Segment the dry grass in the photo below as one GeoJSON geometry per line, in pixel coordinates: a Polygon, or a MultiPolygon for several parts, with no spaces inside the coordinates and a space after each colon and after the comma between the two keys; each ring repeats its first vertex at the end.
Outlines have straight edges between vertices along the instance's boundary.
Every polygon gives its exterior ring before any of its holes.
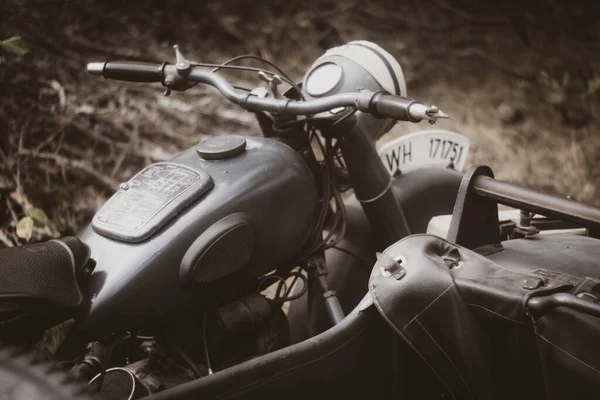
{"type": "MultiPolygon", "coordinates": [[[[75,232],[85,224],[117,184],[148,163],[166,158],[210,135],[225,133],[259,134],[251,115],[222,102],[210,89],[200,88],[163,98],[160,87],[110,82],[85,75],[84,66],[87,61],[122,58],[158,61],[173,59],[171,45],[178,42],[190,59],[219,62],[242,53],[255,53],[274,60],[294,78],[300,78],[309,64],[327,48],[354,39],[374,40],[397,56],[404,68],[410,96],[437,104],[453,118],[438,127],[462,132],[473,140],[472,162],[489,164],[499,177],[600,205],[600,141],[598,92],[582,97],[589,82],[600,76],[599,27],[594,10],[584,10],[572,2],[544,2],[544,8],[534,2],[520,9],[500,5],[484,8],[449,0],[427,5],[416,0],[401,2],[325,1],[274,1],[268,4],[240,0],[213,2],[167,1],[116,3],[88,0],[72,1],[31,1],[7,0],[0,31],[2,39],[19,33],[30,43],[32,52],[21,58],[4,53],[0,73],[0,241],[7,245],[19,242],[14,233],[15,224],[30,207],[44,208],[63,235],[75,232]],[[506,125],[500,114],[507,105],[524,113],[524,121],[506,125]],[[551,78],[558,82],[562,101],[552,105],[547,100],[558,91],[551,78]],[[567,71],[571,82],[560,86],[567,71]],[[539,79],[545,70],[551,79],[539,79]]],[[[396,135],[427,127],[400,123],[384,141],[396,135]]],[[[248,86],[258,83],[252,75],[229,75],[248,86]]]]}

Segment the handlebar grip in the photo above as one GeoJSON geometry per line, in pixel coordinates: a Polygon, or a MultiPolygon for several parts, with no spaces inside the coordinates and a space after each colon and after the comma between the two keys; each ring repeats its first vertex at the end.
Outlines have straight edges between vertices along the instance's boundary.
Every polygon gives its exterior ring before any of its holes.
{"type": "Polygon", "coordinates": [[[101,75],[105,78],[110,79],[133,82],[149,83],[156,82],[162,82],[164,77],[163,69],[165,64],[160,64],[129,61],[107,61],[98,63],[91,63],[87,65],[87,71],[92,74],[101,75]]]}
{"type": "Polygon", "coordinates": [[[412,117],[408,109],[415,104],[422,104],[415,100],[405,97],[380,93],[373,99],[372,104],[374,107],[374,114],[389,118],[396,120],[416,122],[421,121],[412,117]]]}

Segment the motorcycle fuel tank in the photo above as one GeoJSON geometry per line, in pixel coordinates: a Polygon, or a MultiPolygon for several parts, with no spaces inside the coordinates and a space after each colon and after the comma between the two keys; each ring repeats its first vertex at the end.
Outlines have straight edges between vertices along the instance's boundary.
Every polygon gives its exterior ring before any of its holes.
{"type": "Polygon", "coordinates": [[[92,257],[98,262],[88,286],[89,308],[79,321],[84,330],[98,334],[158,323],[182,309],[208,307],[233,298],[240,289],[254,283],[259,277],[276,268],[290,266],[306,244],[316,222],[319,205],[314,179],[302,156],[286,145],[276,140],[252,137],[228,136],[211,138],[165,162],[151,165],[126,182],[97,213],[92,222],[78,236],[92,248],[92,257]]]}

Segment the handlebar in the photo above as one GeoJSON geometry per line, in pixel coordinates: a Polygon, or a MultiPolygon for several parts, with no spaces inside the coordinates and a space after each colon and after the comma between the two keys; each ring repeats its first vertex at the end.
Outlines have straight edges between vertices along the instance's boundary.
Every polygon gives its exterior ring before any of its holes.
{"type": "Polygon", "coordinates": [[[112,62],[94,63],[87,64],[87,71],[91,74],[102,75],[104,78],[132,82],[142,82],[147,83],[158,82],[162,82],[163,76],[163,66],[159,64],[141,62],[125,61],[110,61],[112,62]]]}
{"type": "Polygon", "coordinates": [[[204,83],[214,87],[220,91],[225,98],[247,110],[272,112],[282,115],[312,115],[343,107],[352,107],[375,116],[413,122],[418,122],[425,119],[434,124],[438,118],[449,118],[434,106],[427,106],[417,101],[405,97],[392,95],[381,91],[375,92],[367,90],[336,94],[322,98],[305,101],[298,101],[290,99],[262,98],[250,93],[237,90],[223,77],[209,70],[194,67],[187,61],[172,65],[165,63],[159,64],[125,61],[107,61],[87,64],[87,72],[96,75],[101,75],[105,78],[133,82],[160,82],[168,88],[180,86],[185,90],[190,82],[204,83]]]}

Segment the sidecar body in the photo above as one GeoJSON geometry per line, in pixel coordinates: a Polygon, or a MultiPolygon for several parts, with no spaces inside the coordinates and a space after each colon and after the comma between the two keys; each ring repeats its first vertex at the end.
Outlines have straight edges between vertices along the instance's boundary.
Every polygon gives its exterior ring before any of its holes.
{"type": "Polygon", "coordinates": [[[595,236],[600,223],[600,209],[540,194],[537,202],[525,204],[533,192],[500,183],[485,168],[477,167],[467,173],[462,182],[447,239],[427,234],[412,235],[390,246],[375,264],[371,274],[368,293],[342,323],[310,339],[209,376],[154,395],[151,399],[234,398],[247,399],[284,397],[290,399],[360,398],[487,399],[519,398],[536,399],[588,398],[600,392],[600,265],[600,241],[595,236]],[[502,240],[507,228],[498,223],[497,203],[515,206],[551,217],[535,223],[547,232],[502,240]],[[556,234],[557,229],[576,226],[583,229],[556,234]],[[389,273],[390,269],[402,270],[402,274],[389,273]],[[481,175],[490,180],[476,180],[481,175]],[[494,191],[489,188],[512,189],[494,191]]]}

